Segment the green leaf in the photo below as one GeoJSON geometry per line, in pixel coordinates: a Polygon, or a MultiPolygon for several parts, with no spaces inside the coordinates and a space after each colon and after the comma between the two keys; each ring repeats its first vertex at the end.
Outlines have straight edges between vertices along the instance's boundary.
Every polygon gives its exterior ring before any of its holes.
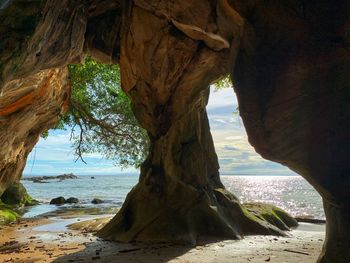
{"type": "Polygon", "coordinates": [[[131,102],[128,96],[122,91],[120,81],[120,70],[118,65],[112,65],[99,63],[88,57],[83,64],[69,65],[68,67],[70,80],[72,88],[70,102],[70,108],[66,115],[62,117],[59,123],[54,129],[64,129],[68,126],[71,131],[72,137],[72,144],[78,157],[82,157],[87,154],[92,153],[100,153],[106,158],[114,160],[115,164],[122,167],[126,167],[130,166],[139,167],[145,158],[148,152],[149,143],[147,133],[138,123],[132,111],[131,102]]]}

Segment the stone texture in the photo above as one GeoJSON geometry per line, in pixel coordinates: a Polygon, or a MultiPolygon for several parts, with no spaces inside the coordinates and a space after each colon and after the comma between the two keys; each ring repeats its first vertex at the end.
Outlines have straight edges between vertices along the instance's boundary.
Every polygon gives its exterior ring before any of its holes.
{"type": "Polygon", "coordinates": [[[0,139],[2,143],[0,155],[0,194],[11,184],[19,181],[28,155],[44,131],[55,125],[61,115],[67,110],[69,93],[66,65],[73,62],[79,62],[83,53],[84,35],[86,30],[87,12],[83,3],[78,1],[70,1],[66,0],[60,1],[49,0],[45,1],[20,1],[14,0],[9,3],[7,8],[0,10],[0,32],[1,36],[0,43],[0,139]]]}
{"type": "Polygon", "coordinates": [[[84,51],[98,60],[105,63],[118,63],[120,54],[120,42],[121,16],[121,7],[119,1],[102,0],[94,0],[88,8],[88,16],[85,37],[84,51]]]}
{"type": "Polygon", "coordinates": [[[125,7],[130,13],[124,15],[122,23],[126,26],[121,33],[121,57],[120,61],[123,89],[132,97],[134,113],[143,127],[149,132],[151,147],[149,155],[142,167],[139,183],[133,188],[117,216],[97,234],[106,239],[122,241],[159,241],[195,244],[200,236],[212,236],[224,238],[240,238],[246,233],[283,235],[282,231],[265,220],[252,217],[240,204],[238,199],[224,189],[219,177],[219,166],[210,131],[207,115],[205,108],[208,100],[210,83],[228,72],[230,64],[228,58],[233,60],[236,49],[229,49],[233,34],[225,34],[225,27],[220,30],[220,26],[211,12],[212,2],[201,0],[187,6],[186,13],[181,5],[182,1],[175,1],[169,6],[168,1],[158,1],[158,9],[152,10],[153,1],[135,1],[135,4],[130,3],[125,7]]]}
{"type": "Polygon", "coordinates": [[[3,88],[3,92],[0,98],[0,141],[2,141],[0,155],[0,195],[8,187],[12,184],[20,180],[26,161],[28,155],[39,139],[39,136],[48,129],[56,124],[60,117],[67,109],[70,89],[67,79],[67,71],[64,67],[63,69],[55,69],[45,70],[23,79],[19,79],[8,82],[3,88]]]}
{"type": "Polygon", "coordinates": [[[200,0],[186,1],[144,0],[122,1],[94,0],[85,5],[79,1],[48,1],[12,1],[7,9],[0,11],[0,137],[3,144],[0,153],[0,193],[9,185],[18,180],[29,152],[35,144],[40,133],[55,123],[65,104],[65,76],[63,66],[79,60],[84,51],[105,62],[120,63],[123,88],[132,99],[135,115],[149,133],[152,144],[149,157],[143,165],[139,184],[130,193],[122,209],[100,234],[111,239],[128,240],[165,240],[195,242],[198,235],[205,234],[236,237],[250,230],[270,229],[260,224],[251,225],[237,199],[223,189],[218,174],[218,165],[209,129],[205,108],[210,83],[231,72],[239,102],[241,115],[247,130],[250,142],[263,157],[286,165],[306,178],[323,197],[327,220],[327,238],[319,263],[350,263],[349,190],[350,152],[349,62],[349,3],[345,1],[282,1],[200,0]]]}
{"type": "Polygon", "coordinates": [[[0,11],[1,22],[0,23],[0,32],[1,36],[0,43],[0,94],[2,89],[3,84],[16,78],[25,78],[26,76],[34,74],[41,70],[60,67],[61,68],[70,63],[75,62],[80,62],[84,43],[84,34],[86,30],[87,11],[82,1],[72,1],[68,0],[24,1],[15,0],[5,9],[0,11]]]}
{"type": "Polygon", "coordinates": [[[350,67],[349,44],[349,2],[339,0],[336,5],[332,1],[312,2],[295,2],[285,3],[277,1],[266,3],[261,2],[249,7],[239,1],[235,1],[239,10],[247,19],[239,53],[233,73],[235,88],[238,96],[240,112],[246,128],[250,142],[263,157],[286,165],[300,174],[312,184],[324,199],[327,222],[327,236],[323,253],[318,262],[337,263],[350,262],[349,248],[350,244],[349,225],[350,173],[350,142],[349,138],[350,126],[350,80],[348,72],[350,67]]]}
{"type": "Polygon", "coordinates": [[[93,204],[99,204],[104,203],[104,201],[98,198],[94,198],[91,202],[93,204]]]}
{"type": "Polygon", "coordinates": [[[54,198],[50,201],[50,205],[62,205],[66,203],[66,199],[64,197],[60,196],[61,197],[54,198]]]}
{"type": "Polygon", "coordinates": [[[71,204],[75,204],[79,203],[79,199],[74,197],[69,197],[69,198],[65,200],[65,203],[71,204]]]}
{"type": "Polygon", "coordinates": [[[15,183],[6,189],[6,190],[1,196],[1,200],[4,204],[14,206],[30,206],[38,204],[38,201],[32,199],[27,192],[24,186],[20,183],[15,183]]]}

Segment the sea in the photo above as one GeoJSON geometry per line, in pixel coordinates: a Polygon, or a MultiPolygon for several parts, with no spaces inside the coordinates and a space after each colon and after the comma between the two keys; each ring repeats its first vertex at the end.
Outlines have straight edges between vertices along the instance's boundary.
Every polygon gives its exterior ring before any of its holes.
{"type": "MultiPolygon", "coordinates": [[[[77,179],[69,179],[61,181],[57,180],[48,180],[47,183],[36,183],[26,180],[21,180],[28,192],[33,198],[41,202],[41,204],[29,210],[24,216],[31,217],[55,210],[57,207],[53,205],[49,205],[50,199],[63,196],[64,198],[75,197],[80,200],[79,205],[87,208],[96,206],[113,207],[121,207],[128,193],[138,181],[138,175],[134,174],[119,174],[115,175],[96,175],[92,177],[89,175],[79,175],[77,179]],[[93,198],[103,199],[104,203],[98,205],[90,204],[93,198]]],[[[309,183],[299,176],[260,176],[224,175],[221,179],[226,188],[237,196],[243,203],[248,202],[261,202],[273,204],[287,211],[294,216],[300,216],[321,219],[325,218],[323,210],[322,200],[320,196],[309,183]]]]}

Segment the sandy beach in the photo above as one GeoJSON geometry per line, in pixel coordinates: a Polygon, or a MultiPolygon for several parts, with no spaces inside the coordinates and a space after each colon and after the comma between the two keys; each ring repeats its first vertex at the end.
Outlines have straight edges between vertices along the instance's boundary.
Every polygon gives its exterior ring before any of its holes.
{"type": "Polygon", "coordinates": [[[151,262],[192,263],[236,262],[241,263],[246,262],[315,263],[319,254],[324,240],[325,230],[324,225],[301,223],[299,227],[289,233],[291,237],[259,236],[248,236],[241,240],[227,240],[223,241],[203,240],[193,247],[165,244],[126,244],[104,241],[85,231],[68,229],[68,225],[77,222],[81,222],[103,216],[85,215],[77,217],[72,215],[52,215],[44,217],[31,219],[23,219],[14,224],[2,228],[0,234],[0,262],[120,262],[151,262]]]}

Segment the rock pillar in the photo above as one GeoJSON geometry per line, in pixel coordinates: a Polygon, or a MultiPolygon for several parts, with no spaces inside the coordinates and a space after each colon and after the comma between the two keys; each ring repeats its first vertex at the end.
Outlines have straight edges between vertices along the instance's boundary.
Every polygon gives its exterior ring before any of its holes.
{"type": "Polygon", "coordinates": [[[196,1],[198,5],[189,5],[189,10],[175,4],[169,9],[165,8],[168,1],[158,5],[159,10],[152,10],[149,1],[128,2],[124,7],[123,30],[121,37],[121,55],[120,62],[123,88],[132,99],[134,112],[143,127],[148,131],[151,144],[149,156],[142,166],[140,180],[128,195],[123,206],[116,216],[99,232],[99,236],[107,239],[121,241],[163,241],[195,244],[198,237],[203,235],[239,239],[244,233],[283,234],[277,228],[262,221],[255,221],[234,196],[225,190],[219,178],[219,166],[210,131],[206,110],[210,83],[227,72],[229,58],[235,57],[230,48],[231,43],[219,34],[205,31],[214,28],[210,1],[196,1]],[[197,13],[198,9],[204,12],[197,13]]]}

